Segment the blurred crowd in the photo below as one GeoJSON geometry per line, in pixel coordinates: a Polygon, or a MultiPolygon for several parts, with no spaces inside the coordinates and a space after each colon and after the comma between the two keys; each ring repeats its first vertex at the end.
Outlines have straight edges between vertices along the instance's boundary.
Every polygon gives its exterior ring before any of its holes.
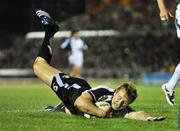
{"type": "MultiPolygon", "coordinates": [[[[93,2],[87,7],[87,13],[68,19],[65,23],[61,21],[62,27],[62,29],[71,29],[75,27],[77,28],[77,27],[81,29],[107,29],[111,28],[123,31],[139,30],[143,30],[147,31],[152,30],[157,30],[162,29],[162,26],[169,27],[174,27],[174,22],[163,25],[162,24],[159,19],[159,11],[157,5],[156,0],[148,1],[150,0],[100,0],[97,2],[98,0],[93,0],[96,1],[96,2],[91,1],[93,2]],[[81,19],[81,22],[79,22],[79,19],[81,19]]],[[[172,8],[176,6],[171,2],[169,3],[171,3],[169,8],[172,8]]]]}
{"type": "MultiPolygon", "coordinates": [[[[144,71],[149,72],[172,71],[174,67],[180,60],[180,51],[179,53],[180,46],[179,41],[176,37],[174,22],[166,23],[162,23],[159,19],[159,13],[156,2],[155,0],[150,1],[148,0],[98,0],[92,0],[87,9],[87,12],[70,18],[65,21],[59,22],[61,30],[71,30],[75,28],[81,30],[92,30],[105,29],[115,29],[127,35],[122,36],[102,37],[86,37],[82,38],[90,49],[85,54],[85,66],[84,72],[89,70],[89,74],[98,76],[101,71],[111,72],[111,77],[119,77],[126,68],[129,72],[135,71],[139,72],[144,71]],[[122,73],[118,74],[119,70],[122,73]]],[[[21,36],[16,36],[2,36],[6,39],[1,40],[1,43],[6,43],[0,45],[0,68],[31,68],[38,51],[41,41],[40,39],[34,39],[28,40],[21,36]]],[[[59,44],[65,39],[55,39],[54,48],[54,54],[52,64],[53,65],[58,68],[68,69],[68,64],[65,52],[59,48],[59,44]]],[[[171,9],[175,5],[169,4],[171,9]]],[[[104,72],[104,77],[107,77],[104,72]]]]}

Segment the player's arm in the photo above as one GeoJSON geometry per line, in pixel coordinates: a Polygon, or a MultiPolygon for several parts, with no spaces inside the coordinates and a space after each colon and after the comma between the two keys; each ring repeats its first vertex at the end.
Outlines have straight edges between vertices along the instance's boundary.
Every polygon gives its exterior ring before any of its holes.
{"type": "Polygon", "coordinates": [[[169,21],[171,17],[173,17],[172,13],[168,10],[165,4],[165,1],[163,0],[157,0],[158,5],[159,7],[160,13],[160,17],[162,21],[169,21]]]}
{"type": "Polygon", "coordinates": [[[68,45],[70,43],[70,39],[67,39],[60,45],[61,49],[65,49],[68,45]]]}
{"type": "Polygon", "coordinates": [[[91,96],[88,92],[87,92],[83,94],[77,98],[74,104],[75,106],[76,107],[81,111],[88,114],[93,115],[104,118],[104,117],[108,116],[111,110],[111,108],[107,109],[106,111],[97,107],[93,102],[93,100],[91,96]]]}
{"type": "Polygon", "coordinates": [[[81,44],[79,50],[82,51],[89,49],[88,48],[88,47],[80,38],[81,44]]]}
{"type": "Polygon", "coordinates": [[[152,116],[147,113],[143,111],[139,111],[135,112],[136,111],[132,112],[131,112],[126,115],[125,114],[125,118],[136,120],[149,121],[161,121],[166,119],[168,117],[164,116],[152,116]]]}

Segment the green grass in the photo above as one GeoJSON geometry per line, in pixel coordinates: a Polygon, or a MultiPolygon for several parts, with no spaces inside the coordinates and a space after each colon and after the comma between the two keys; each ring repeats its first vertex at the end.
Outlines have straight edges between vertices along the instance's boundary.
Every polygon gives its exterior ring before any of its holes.
{"type": "MultiPolygon", "coordinates": [[[[176,101],[177,105],[175,107],[171,107],[166,103],[165,98],[163,93],[159,87],[152,87],[150,88],[141,86],[137,86],[138,91],[139,95],[136,101],[132,105],[133,108],[137,110],[143,110],[153,115],[165,115],[168,117],[165,121],[157,122],[147,122],[131,120],[120,118],[98,119],[88,119],[76,116],[68,116],[62,113],[42,112],[42,109],[48,105],[53,105],[58,104],[59,100],[53,92],[47,86],[42,84],[14,85],[1,85],[0,88],[0,131],[49,131],[47,130],[54,131],[108,131],[130,131],[134,130],[139,131],[178,131],[178,109],[180,101],[180,88],[177,88],[176,93],[176,101]]],[[[115,82],[108,83],[104,81],[106,85],[110,85],[115,86],[119,84],[115,82]]],[[[91,82],[91,85],[95,86],[103,83],[104,82],[91,82]]]]}

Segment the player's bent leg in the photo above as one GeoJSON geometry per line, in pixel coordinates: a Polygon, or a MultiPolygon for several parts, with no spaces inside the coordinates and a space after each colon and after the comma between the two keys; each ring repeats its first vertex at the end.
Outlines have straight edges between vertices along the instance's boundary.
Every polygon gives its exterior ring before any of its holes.
{"type": "Polygon", "coordinates": [[[50,66],[49,62],[50,63],[52,56],[52,50],[51,46],[53,37],[55,33],[59,30],[59,26],[55,22],[50,16],[47,12],[38,9],[34,11],[36,12],[36,14],[38,17],[40,21],[42,26],[44,27],[45,31],[45,36],[37,57],[34,63],[33,68],[35,75],[45,83],[49,86],[51,86],[52,81],[55,74],[59,73],[60,71],[51,66],[50,66]]]}
{"type": "Polygon", "coordinates": [[[41,57],[37,57],[33,65],[33,70],[36,76],[50,87],[54,76],[55,76],[55,74],[62,72],[53,67],[49,65],[45,59],[41,57]]]}

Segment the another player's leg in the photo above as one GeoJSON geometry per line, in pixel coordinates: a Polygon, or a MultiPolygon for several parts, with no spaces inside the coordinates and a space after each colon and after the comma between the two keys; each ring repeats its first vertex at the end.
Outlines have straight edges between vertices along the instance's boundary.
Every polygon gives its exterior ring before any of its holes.
{"type": "Polygon", "coordinates": [[[59,73],[60,71],[53,67],[49,65],[50,61],[51,61],[52,53],[51,42],[52,44],[52,39],[54,35],[58,30],[59,28],[57,24],[53,21],[48,13],[41,10],[36,10],[36,13],[42,24],[45,30],[45,36],[41,47],[39,51],[39,53],[34,63],[33,68],[34,72],[38,78],[42,80],[44,82],[49,86],[51,86],[51,83],[55,74],[59,73]]]}
{"type": "Polygon", "coordinates": [[[80,77],[81,75],[81,67],[75,66],[72,67],[71,76],[76,77],[80,77]]]}
{"type": "Polygon", "coordinates": [[[72,59],[71,63],[73,66],[72,67],[71,76],[76,77],[81,77],[81,69],[83,66],[83,60],[77,56],[72,56],[75,58],[73,59],[72,59]]]}
{"type": "Polygon", "coordinates": [[[175,97],[174,97],[176,85],[177,85],[180,79],[180,63],[179,63],[176,68],[174,73],[170,80],[166,83],[162,85],[162,88],[166,96],[166,99],[168,103],[172,106],[175,105],[175,97]]]}
{"type": "MultiPolygon", "coordinates": [[[[175,105],[175,98],[174,96],[175,92],[175,88],[178,83],[178,82],[180,79],[180,62],[177,66],[173,75],[169,81],[169,82],[166,83],[162,85],[162,88],[166,96],[166,99],[168,103],[172,106],[175,105]]],[[[179,9],[180,5],[178,5],[176,10],[175,23],[177,34],[178,38],[180,38],[180,7],[179,9]]]]}

